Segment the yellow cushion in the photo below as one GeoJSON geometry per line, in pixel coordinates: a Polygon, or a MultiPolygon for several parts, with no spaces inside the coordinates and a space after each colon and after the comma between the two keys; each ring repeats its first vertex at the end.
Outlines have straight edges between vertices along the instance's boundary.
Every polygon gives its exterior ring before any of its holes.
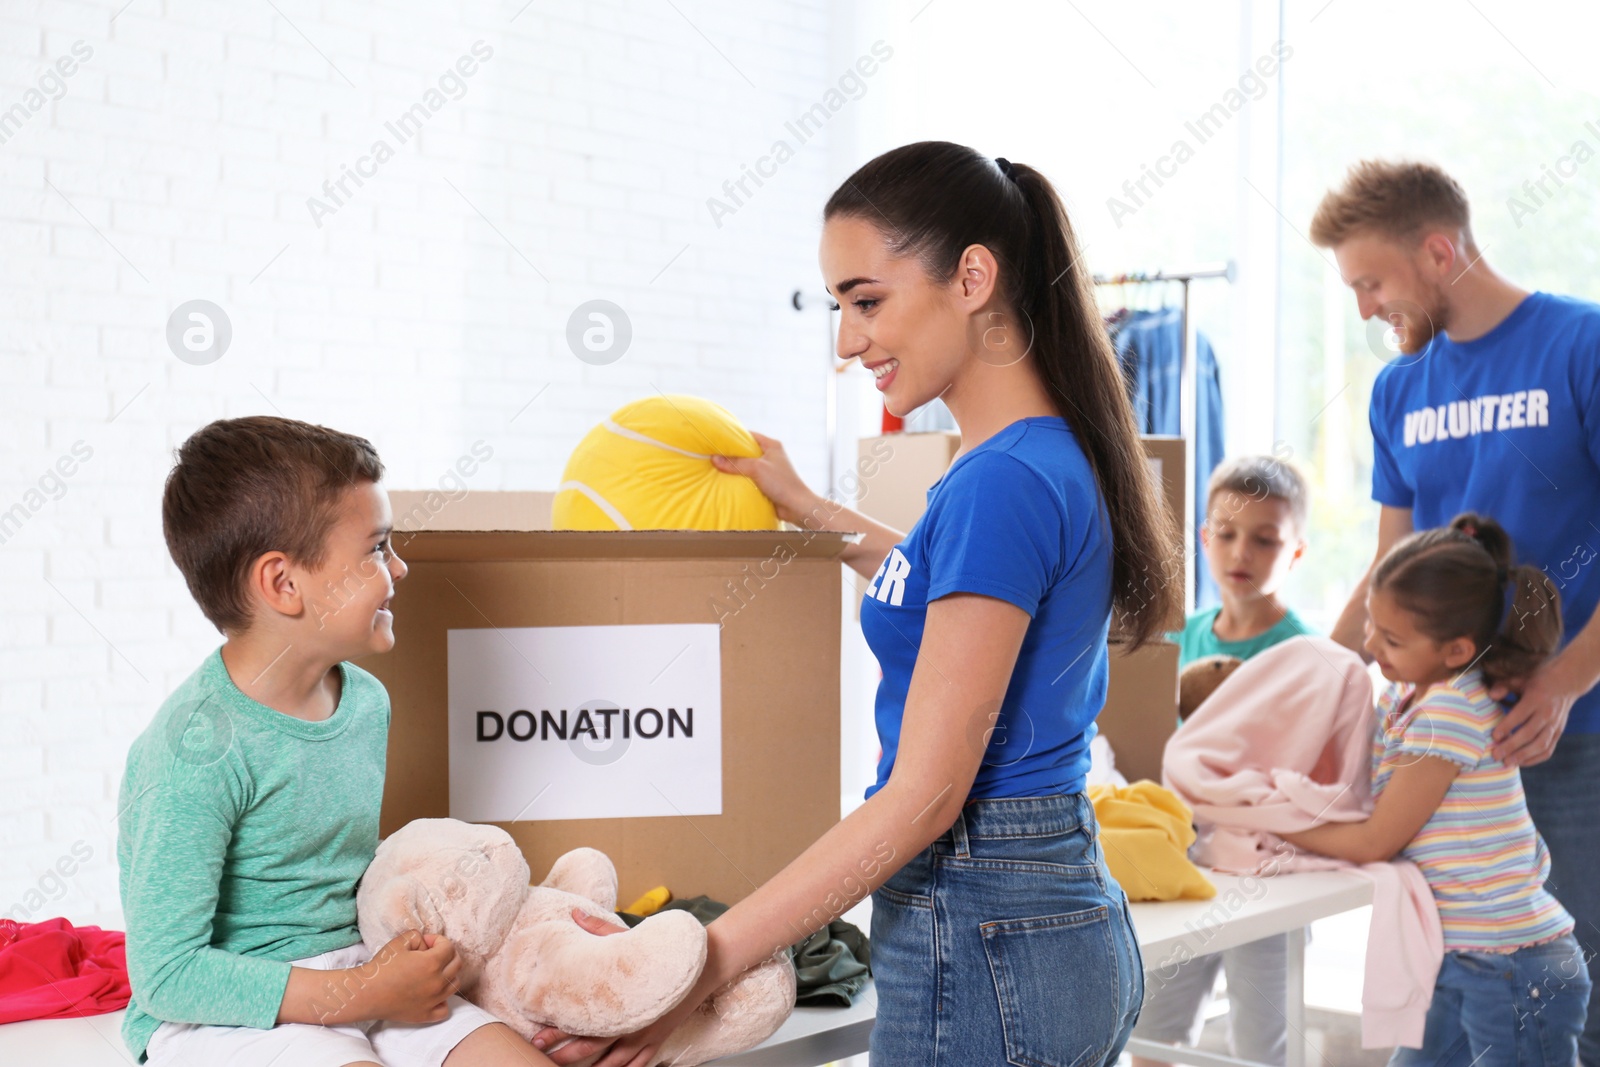
{"type": "Polygon", "coordinates": [[[754,458],[762,453],[754,438],[730,412],[716,404],[696,397],[660,394],[624,405],[586,435],[570,456],[553,504],[552,524],[555,529],[594,530],[694,529],[703,530],[772,530],[780,527],[773,505],[750,479],[718,471],[710,461],[711,454],[754,458]]]}
{"type": "Polygon", "coordinates": [[[1099,826],[1099,836],[1108,869],[1132,901],[1162,901],[1178,899],[1211,899],[1217,890],[1187,857],[1187,850],[1195,839],[1191,811],[1173,792],[1150,780],[1139,780],[1127,786],[1097,785],[1088,789],[1099,826]]]}

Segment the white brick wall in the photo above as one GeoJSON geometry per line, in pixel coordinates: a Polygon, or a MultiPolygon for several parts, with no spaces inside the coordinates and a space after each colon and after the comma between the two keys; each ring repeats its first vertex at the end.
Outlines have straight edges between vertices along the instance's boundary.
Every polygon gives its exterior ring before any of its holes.
{"type": "Polygon", "coordinates": [[[165,695],[218,640],[192,604],[161,543],[158,503],[173,446],[211,418],[273,412],[334,425],[374,439],[397,487],[431,485],[478,438],[495,449],[473,488],[550,488],[577,437],[617,405],[655,390],[697,393],[727,405],[754,427],[786,439],[813,485],[822,482],[824,394],[820,321],[788,308],[791,288],[816,289],[815,239],[822,202],[840,176],[848,118],[808,143],[737,213],[714,226],[705,202],[784,134],[783,123],[817,101],[864,45],[839,45],[832,0],[587,0],[490,3],[186,0],[6,0],[0,25],[0,515],[22,503],[25,521],[0,543],[0,915],[92,919],[116,908],[115,799],[126,748],[165,695]],[[453,99],[318,228],[305,203],[376,139],[479,39],[495,50],[453,99]],[[603,368],[578,361],[563,340],[570,310],[597,296],[618,302],[631,316],[635,338],[623,360],[603,368]],[[195,297],[218,302],[233,322],[232,348],[208,367],[179,362],[164,343],[168,313],[195,297]],[[92,54],[35,113],[26,94],[80,40],[92,54]],[[59,483],[46,473],[80,441],[93,455],[59,483]],[[49,899],[25,916],[15,910],[36,889],[49,899]]]}

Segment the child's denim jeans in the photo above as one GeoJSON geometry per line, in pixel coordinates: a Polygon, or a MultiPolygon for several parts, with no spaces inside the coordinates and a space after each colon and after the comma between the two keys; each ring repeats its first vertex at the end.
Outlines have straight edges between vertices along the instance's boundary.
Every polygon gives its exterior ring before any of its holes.
{"type": "Polygon", "coordinates": [[[1137,1018],[1143,995],[1142,962],[1127,912],[1127,899],[1102,862],[1092,805],[1084,794],[970,801],[952,828],[874,893],[871,934],[878,1007],[871,1043],[872,1067],[971,1067],[1006,1064],[1034,1067],[1099,1067],[1116,1061],[1137,1018]]]}
{"type": "Polygon", "coordinates": [[[1446,952],[1427,1017],[1423,1049],[1396,1049],[1389,1067],[1563,1067],[1576,1065],[1579,1034],[1583,1032],[1591,982],[1577,941],[1569,935],[1508,953],[1446,952]]]}

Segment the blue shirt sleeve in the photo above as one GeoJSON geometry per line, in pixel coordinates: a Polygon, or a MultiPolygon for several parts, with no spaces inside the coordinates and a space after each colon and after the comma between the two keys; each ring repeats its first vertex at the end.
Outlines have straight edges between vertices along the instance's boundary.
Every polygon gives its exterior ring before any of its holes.
{"type": "Polygon", "coordinates": [[[1374,500],[1382,505],[1405,508],[1413,507],[1415,490],[1404,482],[1393,452],[1394,413],[1387,409],[1384,385],[1385,374],[1380,375],[1374,387],[1369,409],[1369,421],[1373,443],[1372,494],[1374,500]]]}
{"type": "Polygon", "coordinates": [[[1060,574],[1065,555],[1066,520],[1061,503],[1037,473],[1021,461],[1002,452],[981,452],[970,457],[941,485],[930,508],[931,521],[927,531],[928,601],[956,592],[976,593],[1004,600],[1034,615],[1043,596],[1060,574]]]}

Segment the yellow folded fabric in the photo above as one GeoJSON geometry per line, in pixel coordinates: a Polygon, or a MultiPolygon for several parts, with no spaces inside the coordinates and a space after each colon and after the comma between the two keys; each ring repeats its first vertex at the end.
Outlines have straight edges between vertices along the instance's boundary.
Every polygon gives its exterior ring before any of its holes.
{"type": "Polygon", "coordinates": [[[570,456],[553,503],[552,526],[559,530],[605,530],[687,529],[706,530],[774,530],[780,528],[773,505],[751,479],[721,472],[711,464],[712,454],[751,458],[763,453],[754,438],[729,411],[710,401],[685,395],[656,395],[624,405],[582,439],[570,456]]]}
{"type": "Polygon", "coordinates": [[[643,917],[648,917],[654,914],[672,900],[672,894],[666,886],[659,886],[647,892],[622,911],[643,917]]]}
{"type": "Polygon", "coordinates": [[[1100,785],[1090,787],[1088,791],[1099,825],[1100,839],[1108,868],[1131,901],[1162,901],[1180,899],[1211,899],[1217,891],[1186,855],[1195,838],[1191,811],[1173,792],[1150,780],[1140,780],[1126,786],[1100,785]]]}

